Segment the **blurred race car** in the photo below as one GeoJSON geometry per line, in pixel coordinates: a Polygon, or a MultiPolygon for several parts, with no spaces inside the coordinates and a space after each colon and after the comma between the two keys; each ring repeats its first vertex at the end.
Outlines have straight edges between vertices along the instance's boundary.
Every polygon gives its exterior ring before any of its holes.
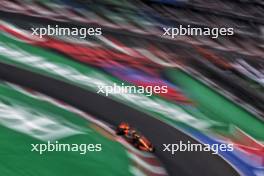
{"type": "Polygon", "coordinates": [[[154,152],[155,149],[154,148],[150,141],[145,137],[141,135],[141,134],[136,131],[136,129],[132,128],[131,127],[128,123],[123,122],[121,123],[120,123],[116,129],[116,134],[124,136],[125,139],[134,146],[140,150],[150,152],[154,152]]]}

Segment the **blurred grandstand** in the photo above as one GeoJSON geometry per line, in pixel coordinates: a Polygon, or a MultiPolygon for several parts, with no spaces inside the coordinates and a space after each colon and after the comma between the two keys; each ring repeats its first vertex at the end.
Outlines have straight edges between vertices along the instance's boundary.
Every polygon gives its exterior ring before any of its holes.
{"type": "MultiPolygon", "coordinates": [[[[264,1],[259,0],[130,0],[15,0],[2,0],[0,4],[0,46],[16,46],[31,54],[31,49],[17,43],[22,42],[28,45],[43,49],[47,52],[54,54],[54,61],[58,54],[66,60],[75,61],[72,67],[82,71],[91,70],[100,70],[97,75],[101,74],[119,81],[123,81],[127,84],[140,85],[167,85],[169,89],[168,95],[155,95],[158,100],[153,98],[153,102],[157,103],[166,102],[165,109],[179,107],[196,119],[210,123],[210,129],[195,129],[218,142],[231,142],[235,144],[235,150],[231,156],[222,156],[243,175],[252,175],[261,176],[264,172],[264,83],[264,1]],[[103,35],[81,39],[77,36],[47,36],[40,40],[32,37],[30,28],[43,27],[57,24],[63,27],[102,27],[103,35]],[[217,28],[223,27],[234,28],[234,36],[220,36],[214,39],[208,36],[176,36],[174,39],[162,36],[162,27],[172,27],[180,24],[186,26],[217,28]]],[[[21,63],[6,60],[0,57],[0,62],[14,65],[19,67],[21,63]]],[[[176,122],[170,122],[178,129],[189,131],[176,122]]],[[[148,113],[152,111],[149,105],[144,111],[148,113]]],[[[195,127],[185,121],[187,127],[195,127]]],[[[71,79],[71,84],[79,85],[71,79]]],[[[115,97],[119,102],[125,102],[115,97]]],[[[140,108],[144,108],[143,104],[140,108]]]]}

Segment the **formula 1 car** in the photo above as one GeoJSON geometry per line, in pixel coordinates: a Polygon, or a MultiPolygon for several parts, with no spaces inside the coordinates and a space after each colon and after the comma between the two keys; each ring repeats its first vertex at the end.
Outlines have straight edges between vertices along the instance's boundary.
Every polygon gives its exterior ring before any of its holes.
{"type": "Polygon", "coordinates": [[[137,132],[136,129],[132,128],[131,127],[128,123],[123,122],[121,123],[120,123],[116,129],[116,134],[124,136],[125,139],[134,146],[140,150],[148,152],[154,152],[155,149],[151,143],[148,139],[137,132]]]}

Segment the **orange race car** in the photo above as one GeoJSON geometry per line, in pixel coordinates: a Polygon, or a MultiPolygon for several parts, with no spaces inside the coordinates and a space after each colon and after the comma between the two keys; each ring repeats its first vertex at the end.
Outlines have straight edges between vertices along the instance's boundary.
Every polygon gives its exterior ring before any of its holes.
{"type": "Polygon", "coordinates": [[[150,152],[154,152],[155,149],[154,148],[150,141],[145,137],[140,134],[133,128],[131,128],[131,126],[127,123],[123,122],[121,123],[120,123],[116,130],[116,134],[119,135],[123,135],[126,140],[140,150],[150,152]]]}

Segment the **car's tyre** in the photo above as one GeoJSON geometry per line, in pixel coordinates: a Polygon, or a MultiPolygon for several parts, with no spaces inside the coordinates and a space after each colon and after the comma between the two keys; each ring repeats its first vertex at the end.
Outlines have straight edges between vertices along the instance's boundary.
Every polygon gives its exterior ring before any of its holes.
{"type": "Polygon", "coordinates": [[[117,128],[116,130],[116,134],[119,135],[124,135],[124,130],[120,128],[117,128]]]}

